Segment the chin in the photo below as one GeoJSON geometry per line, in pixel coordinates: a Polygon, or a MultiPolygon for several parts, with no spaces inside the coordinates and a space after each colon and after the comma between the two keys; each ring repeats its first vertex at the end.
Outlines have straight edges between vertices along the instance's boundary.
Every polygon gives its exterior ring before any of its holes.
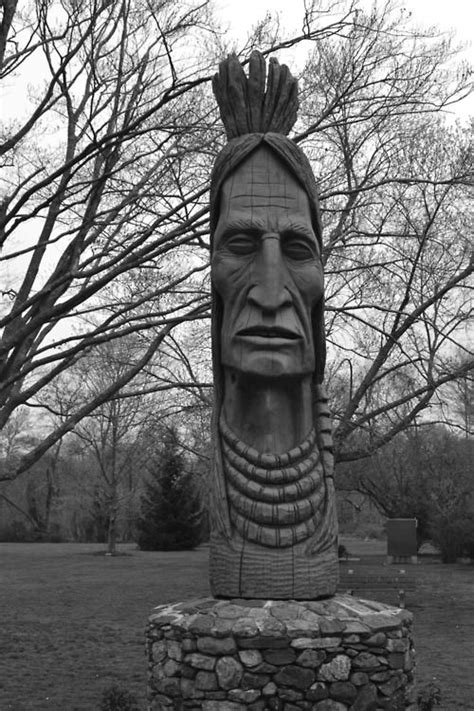
{"type": "Polygon", "coordinates": [[[311,373],[313,369],[305,367],[300,363],[296,364],[283,357],[279,357],[273,353],[267,356],[265,355],[260,355],[242,359],[240,362],[231,362],[224,364],[238,374],[253,378],[270,379],[293,378],[303,377],[311,373]]]}

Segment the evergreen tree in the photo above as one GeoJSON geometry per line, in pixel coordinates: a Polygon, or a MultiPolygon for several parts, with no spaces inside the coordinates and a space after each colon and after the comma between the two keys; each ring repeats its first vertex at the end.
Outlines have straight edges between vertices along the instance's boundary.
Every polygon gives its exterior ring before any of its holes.
{"type": "Polygon", "coordinates": [[[165,437],[162,451],[155,456],[149,470],[149,478],[145,485],[145,490],[141,502],[141,514],[137,524],[139,533],[138,544],[141,550],[182,550],[196,547],[201,542],[202,518],[202,508],[199,494],[193,481],[191,473],[185,470],[185,459],[179,448],[175,432],[172,428],[165,437]]]}

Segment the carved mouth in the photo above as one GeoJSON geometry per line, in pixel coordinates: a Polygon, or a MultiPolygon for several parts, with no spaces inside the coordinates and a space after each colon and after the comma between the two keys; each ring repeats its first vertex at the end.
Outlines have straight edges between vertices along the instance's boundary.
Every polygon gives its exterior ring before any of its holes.
{"type": "Polygon", "coordinates": [[[251,337],[255,337],[275,339],[281,339],[296,340],[302,338],[299,334],[283,327],[275,326],[268,327],[262,325],[258,325],[239,330],[236,336],[251,337]]]}

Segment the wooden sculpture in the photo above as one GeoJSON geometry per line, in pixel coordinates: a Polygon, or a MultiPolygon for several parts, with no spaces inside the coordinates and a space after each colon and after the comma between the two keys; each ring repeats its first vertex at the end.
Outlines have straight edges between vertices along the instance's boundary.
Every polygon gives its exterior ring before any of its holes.
{"type": "Polygon", "coordinates": [[[326,398],[322,386],[325,358],[323,273],[321,258],[321,224],[314,176],[304,153],[287,136],[297,118],[297,83],[286,68],[271,58],[267,77],[264,57],[256,51],[251,55],[248,79],[235,55],[222,62],[212,84],[229,140],[215,162],[211,183],[211,214],[213,313],[212,325],[215,392],[213,431],[215,457],[212,475],[210,583],[214,596],[260,598],[313,599],[332,595],[336,591],[338,563],[331,432],[326,398]]]}

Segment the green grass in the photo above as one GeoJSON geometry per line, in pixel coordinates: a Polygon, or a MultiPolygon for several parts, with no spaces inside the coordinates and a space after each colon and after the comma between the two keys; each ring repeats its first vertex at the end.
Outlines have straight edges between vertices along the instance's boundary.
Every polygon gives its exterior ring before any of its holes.
{"type": "MultiPolygon", "coordinates": [[[[52,709],[59,711],[92,711],[98,709],[103,690],[115,685],[131,691],[145,710],[146,662],[144,652],[144,631],[147,617],[153,607],[164,602],[209,594],[207,575],[207,548],[181,553],[145,553],[134,550],[134,546],[120,546],[120,551],[127,554],[111,558],[97,554],[104,547],[91,544],[0,544],[0,711],[18,711],[52,709]]],[[[442,711],[474,710],[474,679],[472,673],[474,653],[474,566],[455,565],[444,566],[428,558],[416,567],[417,591],[408,594],[407,607],[415,613],[415,637],[418,659],[418,680],[421,685],[434,681],[442,690],[442,711]]],[[[350,553],[362,555],[379,567],[383,562],[383,543],[345,541],[350,553]]],[[[388,593],[387,601],[395,603],[395,595],[388,593]]]]}

